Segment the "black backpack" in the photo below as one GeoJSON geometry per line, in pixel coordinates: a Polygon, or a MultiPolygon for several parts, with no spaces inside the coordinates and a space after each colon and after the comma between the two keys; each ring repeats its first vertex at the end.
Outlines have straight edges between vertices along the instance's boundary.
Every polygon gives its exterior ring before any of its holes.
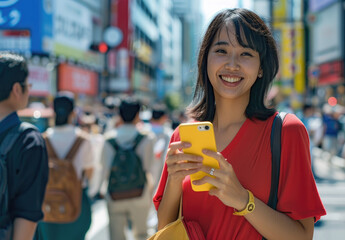
{"type": "Polygon", "coordinates": [[[9,131],[4,138],[0,145],[0,239],[10,239],[12,223],[11,222],[11,216],[8,211],[8,202],[9,198],[8,191],[8,182],[7,161],[6,163],[7,154],[11,151],[14,144],[23,132],[29,129],[38,129],[32,125],[28,123],[23,122],[23,123],[17,125],[13,127],[9,131]]]}
{"type": "Polygon", "coordinates": [[[108,185],[108,192],[113,200],[117,200],[133,198],[141,196],[143,192],[144,186],[146,182],[146,174],[142,166],[142,162],[138,155],[136,154],[135,150],[139,143],[144,137],[144,135],[138,134],[133,142],[127,146],[120,146],[113,137],[107,141],[112,145],[116,152],[114,158],[112,162],[109,180],[108,185]]]}

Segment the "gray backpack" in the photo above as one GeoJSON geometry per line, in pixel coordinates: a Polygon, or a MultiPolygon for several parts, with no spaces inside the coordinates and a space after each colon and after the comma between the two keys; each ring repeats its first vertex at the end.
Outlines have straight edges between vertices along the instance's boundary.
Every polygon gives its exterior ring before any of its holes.
{"type": "Polygon", "coordinates": [[[7,165],[6,161],[7,155],[11,150],[14,144],[23,132],[28,129],[36,129],[32,124],[22,122],[24,123],[19,124],[15,126],[8,132],[3,140],[0,144],[0,239],[3,240],[11,239],[12,229],[12,225],[10,213],[8,211],[8,185],[7,181],[8,181],[7,165]]]}

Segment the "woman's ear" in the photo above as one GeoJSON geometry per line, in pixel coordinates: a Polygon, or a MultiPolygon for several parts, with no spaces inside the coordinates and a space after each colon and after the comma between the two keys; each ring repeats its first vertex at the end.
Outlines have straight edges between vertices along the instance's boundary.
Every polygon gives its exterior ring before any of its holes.
{"type": "Polygon", "coordinates": [[[258,78],[262,78],[263,74],[263,70],[261,68],[259,69],[258,78]]]}

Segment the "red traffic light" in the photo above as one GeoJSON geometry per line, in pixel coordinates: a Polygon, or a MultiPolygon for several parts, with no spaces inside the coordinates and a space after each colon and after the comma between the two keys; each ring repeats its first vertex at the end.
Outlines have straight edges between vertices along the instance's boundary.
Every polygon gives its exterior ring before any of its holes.
{"type": "Polygon", "coordinates": [[[108,52],[109,51],[109,47],[105,42],[102,42],[98,43],[92,43],[89,48],[91,51],[98,52],[104,54],[108,52]]]}
{"type": "Polygon", "coordinates": [[[99,42],[98,49],[100,53],[106,53],[109,49],[108,45],[106,43],[102,42],[100,44],[99,42]]]}

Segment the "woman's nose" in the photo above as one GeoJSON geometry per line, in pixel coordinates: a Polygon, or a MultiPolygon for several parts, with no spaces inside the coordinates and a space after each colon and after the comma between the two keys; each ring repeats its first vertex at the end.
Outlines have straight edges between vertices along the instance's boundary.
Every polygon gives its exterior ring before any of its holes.
{"type": "Polygon", "coordinates": [[[229,56],[229,57],[225,65],[225,68],[229,70],[238,70],[239,68],[239,64],[237,59],[236,56],[229,56]]]}

